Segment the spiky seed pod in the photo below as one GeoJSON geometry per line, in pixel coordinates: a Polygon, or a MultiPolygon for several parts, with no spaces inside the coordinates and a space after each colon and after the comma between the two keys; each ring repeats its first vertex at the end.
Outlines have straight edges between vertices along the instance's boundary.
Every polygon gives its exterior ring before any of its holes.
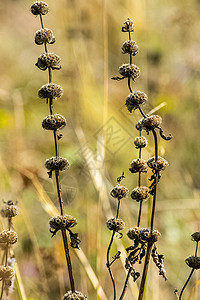
{"type": "Polygon", "coordinates": [[[82,293],[78,291],[72,292],[73,291],[69,291],[64,295],[63,300],[87,300],[87,296],[82,293]]]}
{"type": "Polygon", "coordinates": [[[46,160],[45,165],[46,168],[51,171],[62,171],[68,169],[70,165],[69,161],[65,158],[59,157],[51,157],[51,158],[46,160]]]}
{"type": "Polygon", "coordinates": [[[147,141],[146,137],[142,136],[139,136],[135,138],[134,142],[136,149],[143,148],[147,146],[148,145],[148,141],[147,141]]]}
{"type": "Polygon", "coordinates": [[[140,158],[133,160],[131,164],[131,168],[129,168],[130,172],[132,173],[143,172],[147,172],[148,167],[146,161],[143,159],[140,158]]]}
{"type": "Polygon", "coordinates": [[[134,82],[140,75],[140,68],[137,66],[133,64],[129,65],[131,64],[123,64],[123,65],[119,67],[119,72],[123,77],[127,77],[132,79],[134,82]]]}
{"type": "Polygon", "coordinates": [[[137,186],[139,187],[134,188],[131,193],[131,197],[132,199],[138,201],[136,202],[142,201],[148,199],[150,195],[149,192],[150,191],[148,187],[144,186],[139,186],[141,187],[137,186]]]}
{"type": "Polygon", "coordinates": [[[151,230],[147,228],[144,228],[140,230],[140,238],[141,240],[146,242],[151,241],[152,243],[156,242],[161,235],[157,230],[153,230],[151,233],[151,230]]]}
{"type": "Polygon", "coordinates": [[[12,205],[8,205],[6,204],[1,208],[0,212],[2,217],[9,218],[10,218],[14,217],[18,215],[18,210],[17,206],[13,204],[12,205]]]}
{"type": "Polygon", "coordinates": [[[34,2],[31,6],[31,13],[34,15],[46,15],[48,12],[48,4],[45,2],[41,1],[38,1],[34,2]]]}
{"type": "Polygon", "coordinates": [[[53,115],[49,115],[43,119],[42,123],[42,127],[47,130],[54,130],[61,129],[65,127],[67,123],[65,118],[63,118],[65,117],[59,114],[55,114],[53,115]]]}
{"type": "Polygon", "coordinates": [[[133,32],[134,30],[134,23],[130,18],[126,18],[128,19],[125,21],[123,26],[122,27],[122,32],[133,32]]]}
{"type": "Polygon", "coordinates": [[[165,170],[165,169],[169,164],[165,159],[159,156],[158,157],[157,161],[155,161],[155,157],[150,158],[147,162],[147,164],[151,169],[159,171],[164,170],[165,170]]]}
{"type": "Polygon", "coordinates": [[[200,257],[192,256],[190,256],[186,258],[185,261],[187,265],[191,268],[198,269],[200,269],[200,257]]]}
{"type": "Polygon", "coordinates": [[[132,41],[128,40],[130,41],[125,41],[122,46],[122,53],[125,54],[132,54],[130,55],[135,56],[138,52],[138,46],[135,41],[132,41]]]}
{"type": "Polygon", "coordinates": [[[63,90],[61,86],[53,83],[49,83],[44,85],[39,89],[38,94],[39,98],[45,99],[49,98],[53,99],[62,97],[63,93],[63,90]]]}
{"type": "Polygon", "coordinates": [[[61,67],[60,63],[61,61],[60,57],[57,55],[53,53],[42,53],[38,58],[38,60],[36,64],[35,65],[41,70],[46,70],[48,68],[52,68],[52,70],[56,70],[55,69],[59,70],[61,67]]]}
{"type": "Polygon", "coordinates": [[[126,106],[129,111],[130,112],[131,112],[139,108],[139,106],[145,104],[148,100],[148,98],[146,94],[140,91],[138,91],[131,93],[126,99],[126,106]]]}
{"type": "Polygon", "coordinates": [[[200,240],[200,232],[196,232],[192,234],[191,237],[192,241],[194,241],[199,242],[200,240]]]}
{"type": "Polygon", "coordinates": [[[160,126],[162,122],[162,118],[158,115],[153,115],[151,116],[147,116],[147,117],[140,120],[136,125],[136,129],[141,131],[142,129],[146,130],[147,134],[148,132],[156,128],[160,128],[160,126]]]}
{"type": "Polygon", "coordinates": [[[65,229],[73,227],[77,224],[77,221],[75,217],[74,219],[74,217],[70,215],[66,215],[62,216],[58,215],[59,216],[55,216],[50,219],[49,223],[51,228],[54,229],[59,230],[61,229],[65,229]]]}
{"type": "Polygon", "coordinates": [[[0,280],[8,280],[12,279],[15,274],[13,268],[9,266],[0,266],[0,280]]]}
{"type": "Polygon", "coordinates": [[[117,200],[121,200],[121,199],[126,197],[128,193],[129,192],[127,188],[123,186],[118,185],[114,187],[111,191],[110,195],[113,197],[119,199],[117,200]]]}
{"type": "Polygon", "coordinates": [[[47,43],[51,44],[55,43],[55,38],[52,30],[51,30],[47,28],[43,28],[45,29],[41,29],[37,31],[36,30],[35,37],[35,42],[37,45],[41,45],[45,43],[47,43]]]}
{"type": "Polygon", "coordinates": [[[140,235],[140,228],[138,227],[132,227],[134,228],[129,228],[128,233],[127,231],[127,236],[132,240],[139,239],[140,235]]]}
{"type": "Polygon", "coordinates": [[[108,229],[114,231],[120,231],[124,229],[125,228],[125,224],[123,220],[122,219],[113,217],[114,218],[112,218],[108,220],[107,220],[106,224],[108,229]]]}
{"type": "Polygon", "coordinates": [[[16,232],[7,230],[5,230],[1,232],[0,235],[0,243],[2,243],[15,244],[17,241],[18,237],[16,232]]]}

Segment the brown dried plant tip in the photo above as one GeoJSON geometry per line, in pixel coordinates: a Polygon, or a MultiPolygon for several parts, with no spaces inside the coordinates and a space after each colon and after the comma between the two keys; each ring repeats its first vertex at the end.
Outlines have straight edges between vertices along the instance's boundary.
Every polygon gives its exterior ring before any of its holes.
{"type": "Polygon", "coordinates": [[[48,12],[48,4],[45,2],[39,1],[37,1],[33,3],[31,7],[31,13],[34,15],[46,15],[48,12]]]}
{"type": "Polygon", "coordinates": [[[152,130],[156,128],[159,128],[162,122],[162,118],[160,116],[156,115],[151,115],[153,116],[148,116],[139,121],[136,125],[136,129],[141,130],[143,129],[147,131],[147,133],[152,130]]]}
{"type": "Polygon", "coordinates": [[[165,159],[159,156],[158,157],[157,161],[156,162],[155,157],[150,158],[147,162],[147,164],[151,169],[159,171],[164,170],[165,170],[165,169],[169,164],[165,159]]]}
{"type": "Polygon", "coordinates": [[[127,97],[126,102],[126,106],[129,111],[130,112],[131,112],[139,108],[140,105],[144,105],[147,102],[148,98],[146,94],[140,91],[137,91],[132,93],[127,97]]]}
{"type": "Polygon", "coordinates": [[[140,76],[140,68],[137,66],[133,64],[129,65],[131,64],[123,64],[123,65],[119,67],[119,73],[124,77],[122,78],[128,77],[126,78],[131,78],[133,81],[140,76]]]}
{"type": "Polygon", "coordinates": [[[46,160],[45,165],[46,168],[51,171],[62,171],[68,169],[70,165],[69,161],[67,159],[60,157],[51,157],[51,158],[46,160]]]}
{"type": "Polygon", "coordinates": [[[61,229],[65,229],[73,227],[77,224],[77,221],[75,217],[74,219],[74,217],[70,215],[66,215],[62,216],[58,215],[59,216],[55,216],[50,219],[49,223],[51,228],[54,229],[59,230],[61,229]]]}
{"type": "Polygon", "coordinates": [[[61,69],[61,65],[60,64],[61,60],[59,56],[53,53],[44,53],[40,55],[36,64],[35,65],[41,70],[46,70],[48,68],[52,68],[52,70],[57,70],[61,69]]]}
{"type": "Polygon", "coordinates": [[[9,218],[10,218],[14,217],[18,215],[18,209],[16,205],[12,204],[6,204],[1,208],[0,212],[2,217],[9,218]]]}
{"type": "Polygon", "coordinates": [[[153,230],[152,233],[150,229],[146,228],[133,227],[128,230],[127,236],[132,240],[136,240],[144,242],[149,242],[149,241],[153,243],[156,242],[161,235],[157,230],[153,230]]]}
{"type": "Polygon", "coordinates": [[[134,23],[130,18],[126,18],[128,19],[125,21],[123,26],[122,27],[122,32],[133,32],[134,30],[134,23]]]}
{"type": "Polygon", "coordinates": [[[194,241],[199,242],[200,240],[200,232],[196,232],[192,234],[191,237],[192,241],[194,241]]]}
{"type": "Polygon", "coordinates": [[[118,185],[116,186],[112,189],[110,195],[111,193],[111,196],[118,199],[118,200],[122,200],[121,199],[126,197],[128,193],[129,192],[127,188],[123,186],[118,185]]]}
{"type": "Polygon", "coordinates": [[[123,220],[122,219],[113,217],[114,218],[112,218],[108,220],[107,220],[106,224],[108,229],[113,231],[117,231],[115,232],[123,230],[125,228],[125,224],[123,220]]]}
{"type": "Polygon", "coordinates": [[[61,115],[59,114],[55,114],[53,115],[49,115],[43,119],[42,123],[42,127],[47,130],[54,130],[61,129],[65,127],[67,123],[65,118],[61,115]]]}
{"type": "Polygon", "coordinates": [[[49,98],[53,99],[62,97],[63,93],[63,90],[61,86],[53,83],[49,83],[44,85],[39,89],[38,94],[39,98],[45,99],[49,99],[49,98]]]}
{"type": "Polygon", "coordinates": [[[47,28],[43,28],[45,29],[41,29],[37,31],[36,30],[35,37],[35,42],[37,45],[41,45],[45,43],[47,43],[51,44],[55,43],[55,38],[52,30],[51,30],[47,28]]]}
{"type": "Polygon", "coordinates": [[[136,149],[143,148],[147,146],[148,144],[148,143],[147,139],[143,136],[140,136],[135,138],[134,142],[136,149]]]}
{"type": "Polygon", "coordinates": [[[139,187],[134,188],[131,193],[131,197],[132,199],[138,201],[136,202],[142,201],[148,199],[150,195],[149,192],[150,191],[148,187],[144,186],[139,186],[141,187],[137,186],[139,187]]]}
{"type": "Polygon", "coordinates": [[[129,168],[129,171],[132,173],[143,172],[147,172],[148,167],[146,161],[143,159],[140,158],[133,160],[131,164],[131,168],[129,168]]]}
{"type": "Polygon", "coordinates": [[[122,53],[125,54],[132,54],[130,55],[135,56],[138,52],[138,46],[135,41],[125,41],[122,46],[122,53]]]}
{"type": "Polygon", "coordinates": [[[69,291],[64,295],[63,300],[87,300],[87,296],[82,293],[78,291],[72,292],[73,291],[69,291]]]}
{"type": "Polygon", "coordinates": [[[1,232],[0,235],[0,243],[2,243],[15,244],[17,241],[18,237],[16,232],[7,230],[5,230],[1,232]]]}
{"type": "Polygon", "coordinates": [[[127,236],[132,240],[138,239],[140,236],[140,232],[141,228],[137,227],[132,227],[134,228],[130,228],[127,233],[127,236]]]}
{"type": "Polygon", "coordinates": [[[191,268],[196,269],[200,269],[200,257],[192,256],[188,257],[185,259],[186,264],[191,268]]]}
{"type": "Polygon", "coordinates": [[[9,266],[0,266],[0,280],[8,280],[12,279],[12,278],[15,274],[13,268],[9,266]]]}

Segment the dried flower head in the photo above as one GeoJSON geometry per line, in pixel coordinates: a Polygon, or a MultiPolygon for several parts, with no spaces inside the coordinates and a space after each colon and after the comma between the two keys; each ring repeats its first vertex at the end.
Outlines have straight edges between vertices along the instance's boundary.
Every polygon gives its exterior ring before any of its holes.
{"type": "Polygon", "coordinates": [[[131,164],[131,168],[129,168],[130,172],[132,173],[143,172],[147,172],[148,167],[146,161],[143,159],[140,158],[133,160],[131,164]]]}
{"type": "Polygon", "coordinates": [[[137,186],[139,187],[134,188],[131,193],[131,198],[137,201],[137,202],[142,201],[148,199],[150,195],[149,192],[150,191],[148,187],[144,186],[139,186],[141,187],[137,186]]]}
{"type": "Polygon", "coordinates": [[[61,61],[61,60],[59,56],[53,53],[44,53],[40,55],[36,64],[35,65],[41,70],[46,70],[48,68],[52,68],[53,70],[57,69],[58,71],[61,67],[60,63],[61,61]]]}
{"type": "Polygon", "coordinates": [[[51,158],[46,160],[45,165],[46,168],[51,171],[62,171],[68,169],[70,165],[69,161],[65,158],[59,157],[51,157],[51,158]]]}
{"type": "Polygon", "coordinates": [[[139,136],[135,138],[134,142],[136,149],[143,148],[147,146],[148,145],[148,141],[147,141],[146,137],[142,136],[139,136]]]}
{"type": "Polygon", "coordinates": [[[107,220],[106,224],[108,229],[114,231],[120,231],[124,229],[125,228],[125,224],[123,220],[122,219],[113,217],[114,218],[112,218],[108,220],[107,220]]]}
{"type": "Polygon", "coordinates": [[[149,133],[149,131],[154,130],[152,129],[159,128],[160,130],[160,126],[162,122],[162,118],[160,116],[156,115],[152,115],[150,116],[146,116],[148,117],[144,118],[141,120],[136,124],[136,128],[139,130],[143,130],[142,129],[146,130],[147,133],[149,133]]]}
{"type": "Polygon", "coordinates": [[[133,32],[134,30],[134,23],[130,18],[126,18],[128,19],[125,21],[123,26],[122,27],[122,32],[133,32]]]}
{"type": "Polygon", "coordinates": [[[191,268],[198,269],[200,269],[200,257],[194,256],[190,256],[186,258],[185,261],[187,265],[191,268]]]}
{"type": "Polygon", "coordinates": [[[117,198],[118,200],[122,200],[121,199],[126,197],[128,193],[129,192],[127,188],[123,186],[118,185],[116,186],[112,189],[111,193],[110,193],[112,197],[117,198]]]}
{"type": "Polygon", "coordinates": [[[8,230],[5,230],[1,232],[0,235],[0,243],[2,243],[15,244],[17,241],[18,237],[16,232],[8,230]]]}
{"type": "Polygon", "coordinates": [[[191,237],[192,241],[194,241],[199,242],[200,240],[200,232],[196,232],[192,234],[191,237]]]}
{"type": "Polygon", "coordinates": [[[38,94],[39,98],[45,99],[49,99],[49,98],[53,99],[62,97],[63,93],[63,90],[61,86],[53,83],[49,83],[44,85],[39,89],[38,94]]]}
{"type": "Polygon", "coordinates": [[[137,227],[132,227],[134,228],[129,228],[128,233],[127,231],[127,236],[132,240],[139,239],[140,235],[140,232],[141,228],[137,227]]]}
{"type": "Polygon", "coordinates": [[[18,209],[16,205],[13,205],[15,204],[11,201],[9,201],[1,208],[0,212],[2,217],[9,218],[10,218],[14,217],[18,215],[18,209]]]}
{"type": "Polygon", "coordinates": [[[156,242],[161,235],[157,230],[153,230],[151,233],[151,230],[147,228],[144,228],[140,230],[140,238],[141,240],[146,242],[151,241],[152,243],[156,242]]]}
{"type": "Polygon", "coordinates": [[[43,28],[45,29],[41,29],[37,31],[36,30],[35,37],[35,42],[37,45],[41,45],[45,43],[47,43],[51,44],[55,43],[55,38],[52,30],[51,30],[47,28],[43,28]]]}
{"type": "Polygon", "coordinates": [[[131,112],[139,108],[139,106],[145,104],[147,102],[148,98],[146,94],[140,91],[137,91],[132,93],[127,97],[126,102],[126,106],[129,111],[130,112],[131,112]]]}
{"type": "Polygon", "coordinates": [[[119,67],[119,72],[123,77],[127,77],[132,79],[134,82],[140,75],[140,68],[137,66],[133,64],[129,65],[131,64],[123,64],[123,65],[119,67]]]}
{"type": "Polygon", "coordinates": [[[135,41],[132,41],[128,40],[130,41],[125,41],[122,46],[122,53],[125,54],[130,54],[134,56],[138,53],[138,46],[135,41]]]}
{"type": "Polygon", "coordinates": [[[164,170],[165,170],[165,169],[169,164],[165,159],[159,156],[158,157],[157,161],[155,161],[155,157],[150,158],[147,162],[147,164],[151,169],[159,171],[164,170]]]}
{"type": "Polygon", "coordinates": [[[48,12],[48,4],[42,1],[37,1],[33,3],[31,7],[31,13],[34,15],[46,15],[48,12]]]}
{"type": "Polygon", "coordinates": [[[49,115],[43,119],[42,123],[42,127],[47,130],[54,130],[61,129],[65,127],[67,123],[65,118],[63,118],[65,117],[59,114],[55,114],[53,115],[49,115]]]}
{"type": "Polygon", "coordinates": [[[63,300],[87,300],[87,296],[82,293],[78,291],[72,292],[73,291],[69,291],[64,295],[63,300]]]}
{"type": "Polygon", "coordinates": [[[51,218],[49,222],[50,226],[52,229],[56,229],[56,230],[69,228],[74,227],[77,223],[76,217],[75,219],[74,217],[70,215],[66,215],[62,216],[58,215],[59,216],[55,216],[51,218]]]}
{"type": "Polygon", "coordinates": [[[15,274],[13,268],[9,266],[0,266],[0,280],[8,280],[12,279],[12,278],[15,274]]]}

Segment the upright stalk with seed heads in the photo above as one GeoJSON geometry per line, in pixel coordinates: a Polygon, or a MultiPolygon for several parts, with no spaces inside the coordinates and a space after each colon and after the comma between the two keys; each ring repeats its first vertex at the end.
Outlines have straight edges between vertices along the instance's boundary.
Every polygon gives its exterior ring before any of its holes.
{"type": "Polygon", "coordinates": [[[63,296],[63,300],[68,300],[72,299],[83,300],[88,298],[80,292],[75,290],[75,285],[70,255],[66,230],[68,231],[71,242],[71,247],[79,249],[79,245],[80,241],[77,233],[72,233],[71,228],[77,224],[77,220],[72,216],[68,215],[64,215],[64,205],[61,191],[60,176],[60,172],[68,169],[70,165],[67,159],[59,156],[59,140],[63,137],[59,132],[66,124],[65,117],[54,112],[53,104],[55,99],[60,98],[63,94],[63,90],[61,86],[52,82],[52,70],[59,70],[61,67],[60,63],[61,61],[59,56],[53,53],[49,53],[46,45],[55,43],[55,38],[52,30],[44,27],[43,18],[48,12],[48,4],[42,1],[35,1],[30,8],[33,15],[39,16],[41,25],[41,29],[36,32],[35,37],[35,43],[38,45],[44,45],[44,53],[39,56],[36,66],[41,70],[48,70],[48,83],[44,85],[39,89],[38,94],[39,98],[46,99],[46,103],[48,104],[50,113],[42,122],[42,126],[45,130],[49,130],[53,132],[55,152],[56,155],[46,160],[45,165],[48,171],[49,178],[52,178],[54,173],[56,184],[58,201],[60,208],[60,215],[52,218],[49,223],[50,225],[50,232],[52,233],[52,237],[56,235],[57,231],[61,231],[64,247],[68,271],[70,283],[70,290],[63,296]]]}
{"type": "Polygon", "coordinates": [[[0,247],[2,250],[2,254],[3,252],[0,268],[0,281],[2,281],[0,300],[2,300],[4,292],[5,292],[7,296],[12,293],[14,285],[15,276],[14,267],[15,259],[13,251],[11,247],[15,244],[16,244],[18,237],[16,232],[15,231],[14,232],[12,218],[18,215],[18,210],[17,205],[13,203],[14,202],[10,200],[6,202],[5,201],[3,207],[1,208],[0,213],[3,218],[7,218],[8,224],[8,228],[0,233],[0,247]]]}
{"type": "Polygon", "coordinates": [[[146,115],[141,107],[148,101],[148,97],[144,92],[138,91],[134,91],[132,88],[131,82],[136,80],[140,75],[140,68],[132,63],[132,59],[138,52],[138,47],[135,41],[131,41],[131,34],[134,30],[134,22],[129,18],[123,23],[122,32],[128,33],[128,41],[125,41],[122,46],[122,54],[129,54],[129,63],[119,67],[119,72],[121,77],[118,76],[111,78],[119,81],[127,78],[128,88],[130,93],[126,100],[126,106],[130,113],[131,113],[138,109],[142,115],[142,119],[135,125],[140,134],[134,141],[135,146],[139,151],[139,158],[133,160],[129,169],[130,173],[138,173],[138,186],[134,188],[131,194],[132,199],[133,199],[140,203],[137,221],[137,226],[129,229],[127,235],[134,243],[134,245],[127,248],[128,255],[125,266],[128,272],[120,298],[120,300],[124,298],[130,274],[135,282],[140,275],[133,267],[136,262],[141,263],[142,259],[145,258],[139,292],[138,300],[143,300],[144,289],[151,255],[154,262],[159,270],[159,274],[166,280],[167,278],[163,263],[164,257],[163,255],[159,255],[155,243],[160,235],[158,231],[154,229],[155,212],[157,197],[157,186],[161,177],[161,171],[165,169],[168,164],[166,160],[158,155],[158,141],[157,130],[164,140],[170,140],[172,136],[166,136],[161,128],[162,118],[157,115],[146,115]],[[150,224],[150,228],[141,228],[140,225],[143,201],[148,199],[149,195],[152,195],[153,199],[150,224]],[[146,161],[141,157],[141,149],[147,146],[147,139],[141,135],[142,130],[149,134],[151,131],[154,141],[154,156],[146,161]],[[149,167],[153,173],[150,179],[149,179],[151,183],[149,187],[141,186],[141,174],[146,172],[149,167]]]}

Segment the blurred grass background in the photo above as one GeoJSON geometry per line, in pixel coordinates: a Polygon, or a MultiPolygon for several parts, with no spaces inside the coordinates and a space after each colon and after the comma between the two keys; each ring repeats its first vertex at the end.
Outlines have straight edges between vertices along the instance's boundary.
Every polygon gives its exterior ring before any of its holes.
{"type": "MultiPolygon", "coordinates": [[[[139,0],[110,1],[106,0],[63,0],[55,1],[49,0],[49,14],[44,17],[45,26],[53,30],[57,41],[54,45],[49,46],[49,51],[60,55],[62,60],[62,70],[53,72],[53,81],[61,85],[65,92],[63,97],[54,103],[55,112],[63,114],[69,123],[63,131],[64,137],[60,143],[60,154],[71,161],[71,169],[61,175],[62,187],[66,213],[74,216],[79,220],[74,232],[80,232],[82,252],[87,256],[88,262],[71,250],[77,288],[88,294],[89,299],[103,299],[101,292],[96,292],[94,274],[90,272],[92,267],[108,300],[110,296],[111,283],[105,265],[105,255],[110,236],[105,224],[107,218],[113,216],[116,206],[115,202],[109,195],[110,189],[116,183],[116,179],[124,170],[126,177],[123,183],[131,190],[137,185],[137,176],[130,173],[128,169],[131,162],[138,154],[133,145],[134,137],[138,135],[134,124],[141,118],[138,112],[131,115],[123,105],[128,94],[127,81],[116,82],[109,79],[118,74],[118,67],[124,63],[128,63],[128,57],[121,54],[121,45],[128,38],[126,33],[121,32],[122,23],[129,17],[135,21],[135,31],[132,39],[136,41],[140,48],[139,54],[134,58],[134,63],[140,67],[141,75],[134,84],[134,89],[143,91],[148,94],[149,102],[144,108],[146,113],[160,105],[159,113],[163,119],[163,127],[166,133],[172,133],[174,138],[170,143],[159,139],[159,153],[169,161],[170,165],[163,175],[158,190],[158,199],[155,226],[163,234],[158,243],[158,252],[165,254],[165,266],[169,277],[166,283],[158,275],[158,271],[153,264],[149,272],[146,296],[147,300],[175,299],[174,288],[181,289],[190,271],[183,261],[186,257],[193,254],[195,245],[190,241],[190,235],[194,232],[200,230],[199,213],[200,165],[199,161],[200,65],[200,39],[199,35],[200,21],[199,14],[200,0],[151,1],[139,0]]],[[[32,1],[16,0],[0,1],[0,172],[1,176],[0,187],[2,199],[18,201],[21,213],[14,221],[15,228],[19,235],[19,242],[15,250],[19,270],[27,299],[42,300],[60,299],[69,285],[62,245],[59,234],[51,240],[48,228],[48,221],[58,207],[55,186],[48,177],[44,165],[45,159],[54,155],[52,134],[41,129],[42,119],[49,113],[47,105],[42,100],[37,98],[37,90],[47,82],[47,72],[42,72],[34,66],[39,55],[44,51],[43,46],[34,45],[34,34],[40,27],[39,18],[32,16],[29,10],[32,1]]],[[[126,229],[136,225],[138,205],[129,198],[122,203],[120,216],[126,221],[126,229]]],[[[197,271],[185,292],[185,299],[199,299],[199,275],[197,271]]],[[[122,259],[113,265],[120,293],[125,276],[122,259]]],[[[127,292],[126,299],[137,299],[137,285],[132,283],[127,292]]],[[[147,159],[154,154],[151,134],[148,138],[149,146],[143,152],[143,157],[147,159]]],[[[147,227],[150,203],[144,204],[142,226],[147,227]]],[[[124,238],[115,244],[122,249],[130,245],[125,233],[124,238]]],[[[10,299],[20,299],[17,289],[10,299]]],[[[143,177],[143,184],[147,183],[150,173],[143,177]]]]}

